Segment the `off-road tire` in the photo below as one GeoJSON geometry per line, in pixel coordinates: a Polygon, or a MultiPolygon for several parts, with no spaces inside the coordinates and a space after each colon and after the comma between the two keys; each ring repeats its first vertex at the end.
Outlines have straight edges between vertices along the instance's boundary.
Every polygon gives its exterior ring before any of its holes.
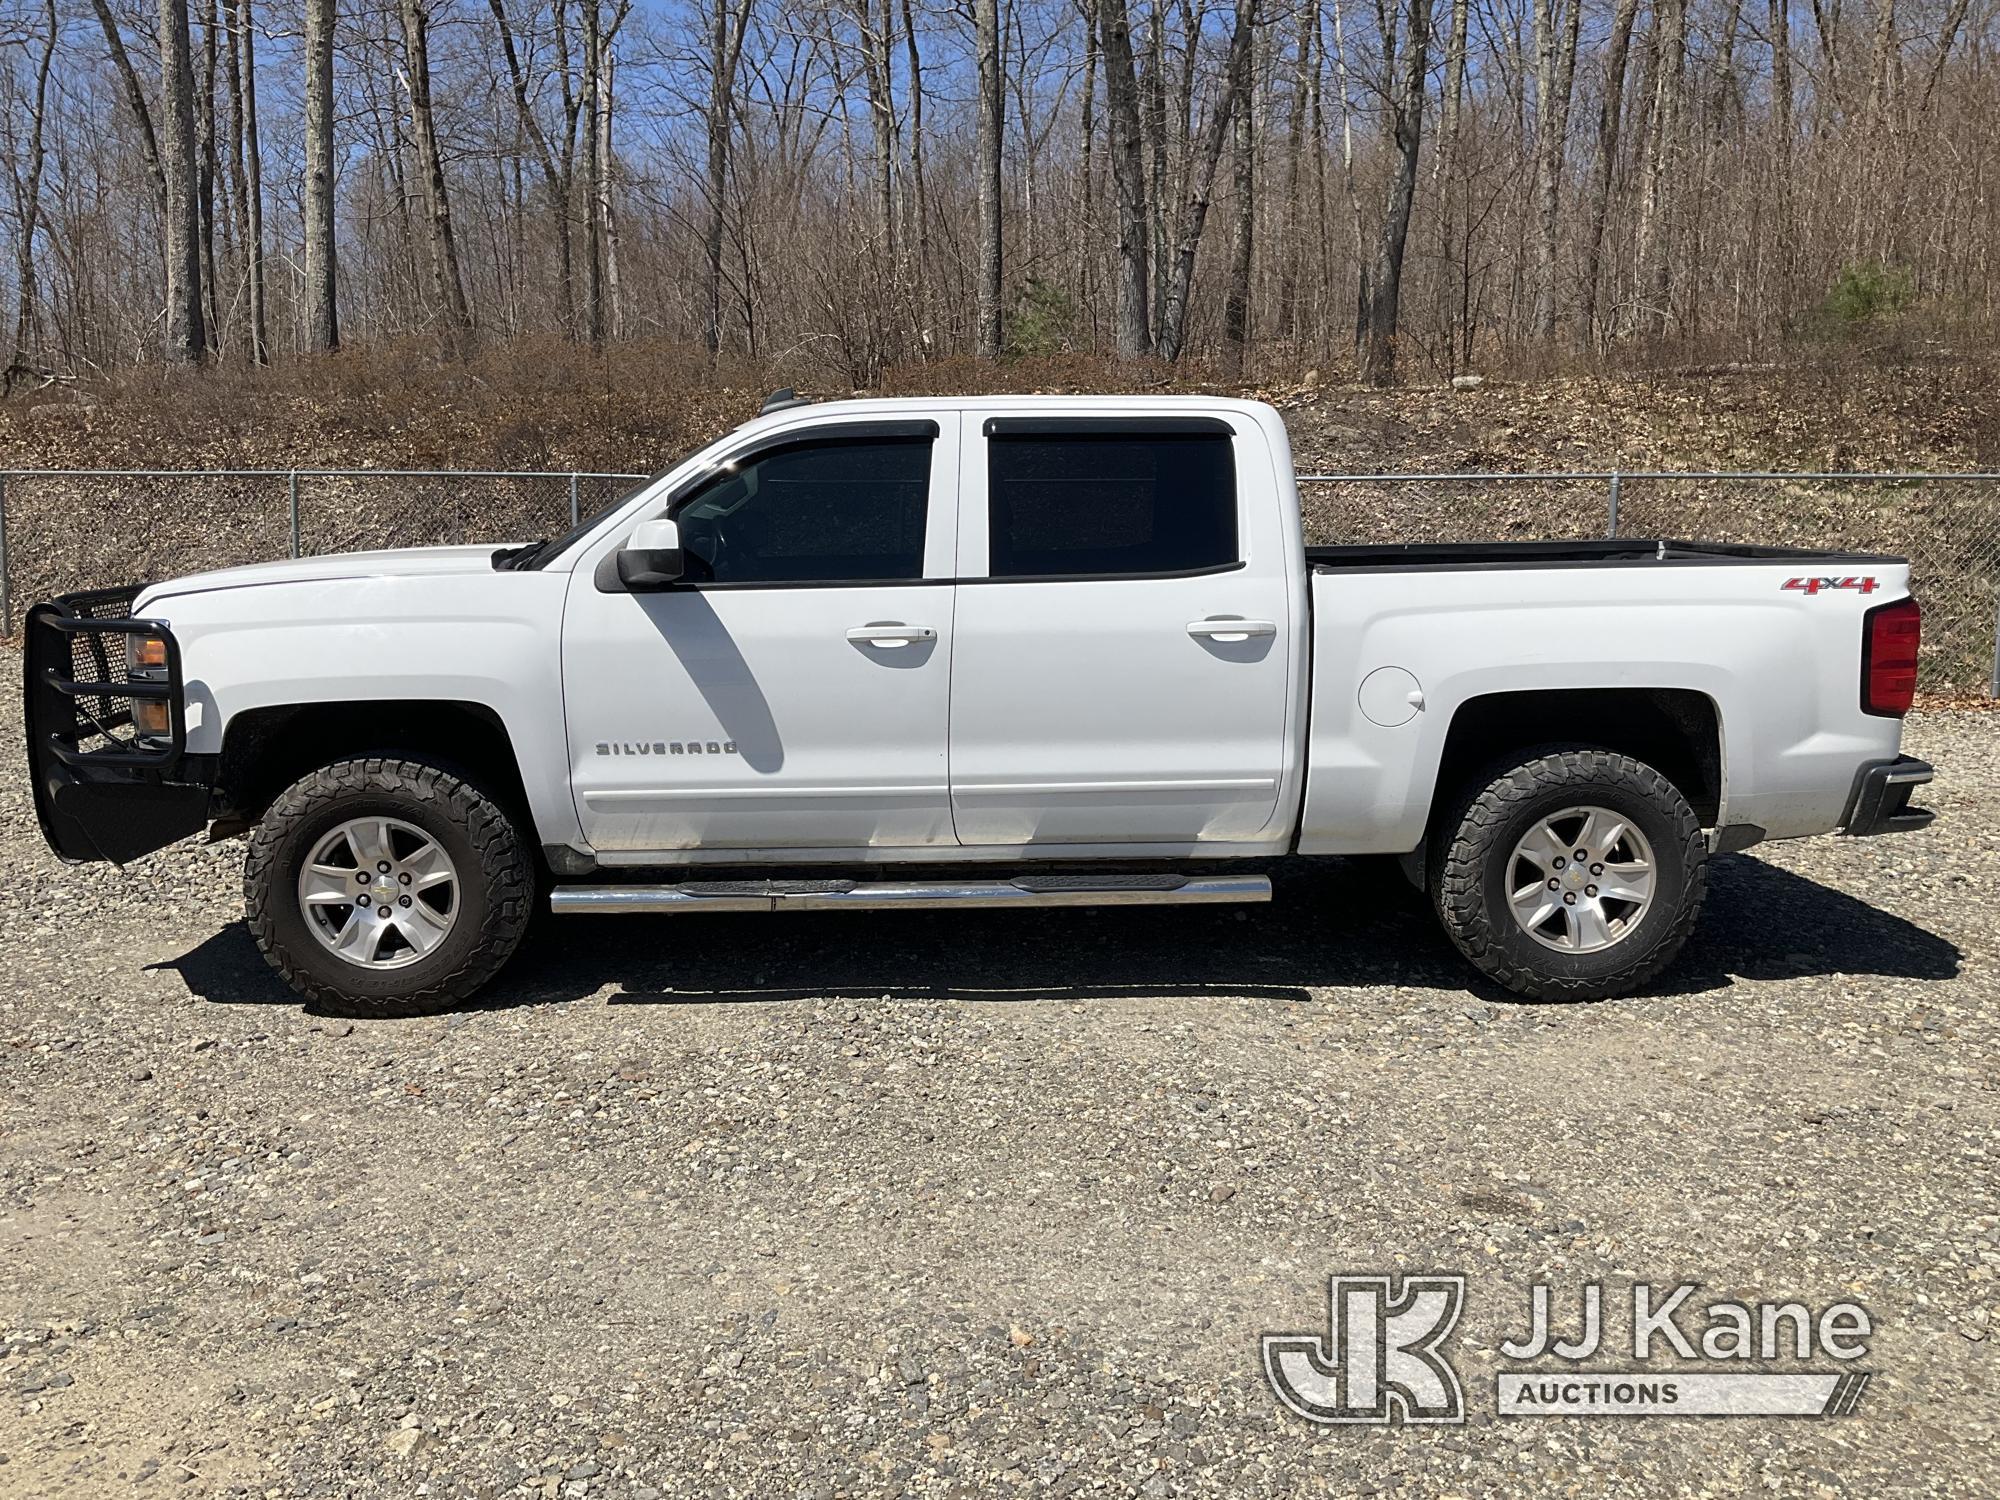
{"type": "Polygon", "coordinates": [[[317,1006],[341,1014],[381,1018],[421,1015],[449,1008],[473,995],[497,973],[516,949],[532,915],[537,878],[517,824],[493,799],[449,769],[417,759],[369,757],[336,762],[305,776],[277,796],[251,834],[245,868],[247,923],[265,957],[293,989],[317,1006]],[[361,968],[331,953],[308,929],[296,893],[301,866],[325,832],[344,821],[376,812],[419,827],[444,847],[459,875],[457,920],[435,950],[404,967],[379,971],[361,968]]]}
{"type": "Polygon", "coordinates": [[[1432,863],[1432,901],[1451,941],[1476,968],[1512,992],[1535,1000],[1574,1001],[1603,999],[1632,992],[1659,974],[1678,954],[1695,924],[1706,889],[1706,845],[1699,821],[1682,793],[1653,767],[1628,756],[1589,747],[1551,746],[1525,751],[1477,777],[1443,827],[1441,848],[1432,863]],[[1572,805],[1598,805],[1630,819],[1653,848],[1656,889],[1636,928],[1612,945],[1596,952],[1566,953],[1544,946],[1524,931],[1507,904],[1508,867],[1517,842],[1540,819],[1572,805]]]}

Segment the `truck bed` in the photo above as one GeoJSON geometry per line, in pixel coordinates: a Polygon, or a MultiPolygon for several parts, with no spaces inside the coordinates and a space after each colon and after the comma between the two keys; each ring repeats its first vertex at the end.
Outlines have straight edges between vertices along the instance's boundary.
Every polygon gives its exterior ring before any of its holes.
{"type": "Polygon", "coordinates": [[[1623,537],[1587,540],[1460,543],[1401,543],[1306,546],[1307,564],[1315,571],[1535,568],[1557,566],[1595,566],[1658,563],[1692,565],[1765,564],[1790,561],[1891,564],[1905,559],[1881,555],[1784,547],[1623,537]]]}

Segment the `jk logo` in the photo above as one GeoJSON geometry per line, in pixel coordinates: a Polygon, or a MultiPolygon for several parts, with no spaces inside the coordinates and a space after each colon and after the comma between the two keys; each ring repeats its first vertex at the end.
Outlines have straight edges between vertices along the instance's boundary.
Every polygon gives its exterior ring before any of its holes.
{"type": "Polygon", "coordinates": [[[1316,1423],[1392,1423],[1460,1424],[1465,1416],[1463,1393],[1456,1373],[1440,1349],[1460,1316],[1466,1284],[1463,1275],[1405,1275],[1398,1293],[1387,1275],[1335,1275],[1329,1279],[1329,1332],[1324,1338],[1314,1334],[1267,1334],[1261,1339],[1263,1370],[1280,1402],[1294,1414],[1316,1423]]]}

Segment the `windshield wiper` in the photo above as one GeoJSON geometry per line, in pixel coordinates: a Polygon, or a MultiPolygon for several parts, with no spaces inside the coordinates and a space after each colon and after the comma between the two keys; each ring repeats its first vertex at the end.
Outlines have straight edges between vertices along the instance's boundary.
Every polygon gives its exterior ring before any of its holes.
{"type": "Polygon", "coordinates": [[[497,549],[493,555],[492,564],[495,570],[525,570],[534,567],[541,553],[548,545],[547,539],[543,539],[517,546],[497,549]]]}

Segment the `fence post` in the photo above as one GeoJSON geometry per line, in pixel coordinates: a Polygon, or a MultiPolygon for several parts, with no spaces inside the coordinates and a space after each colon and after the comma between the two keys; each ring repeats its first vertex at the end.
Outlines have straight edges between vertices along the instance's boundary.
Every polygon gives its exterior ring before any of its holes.
{"type": "Polygon", "coordinates": [[[580,522],[579,475],[573,471],[569,476],[568,491],[571,529],[577,528],[580,522]]]}
{"type": "MultiPolygon", "coordinates": [[[[2000,600],[1996,600],[1995,619],[1995,639],[1993,661],[1989,696],[1995,699],[2000,699],[2000,600]]],[[[0,557],[4,557],[4,550],[0,548],[0,557]]],[[[0,588],[4,588],[4,583],[0,583],[0,588]]]]}
{"type": "Polygon", "coordinates": [[[6,540],[6,472],[0,472],[0,636],[6,635],[11,621],[11,599],[6,540]]]}
{"type": "Polygon", "coordinates": [[[288,497],[290,544],[290,556],[294,559],[300,558],[301,552],[301,537],[299,499],[298,473],[295,469],[288,472],[288,497]]]}
{"type": "Polygon", "coordinates": [[[1614,539],[1618,534],[1619,518],[1622,483],[1622,475],[1614,469],[1609,477],[1608,500],[1608,523],[1607,536],[1614,539]]]}

